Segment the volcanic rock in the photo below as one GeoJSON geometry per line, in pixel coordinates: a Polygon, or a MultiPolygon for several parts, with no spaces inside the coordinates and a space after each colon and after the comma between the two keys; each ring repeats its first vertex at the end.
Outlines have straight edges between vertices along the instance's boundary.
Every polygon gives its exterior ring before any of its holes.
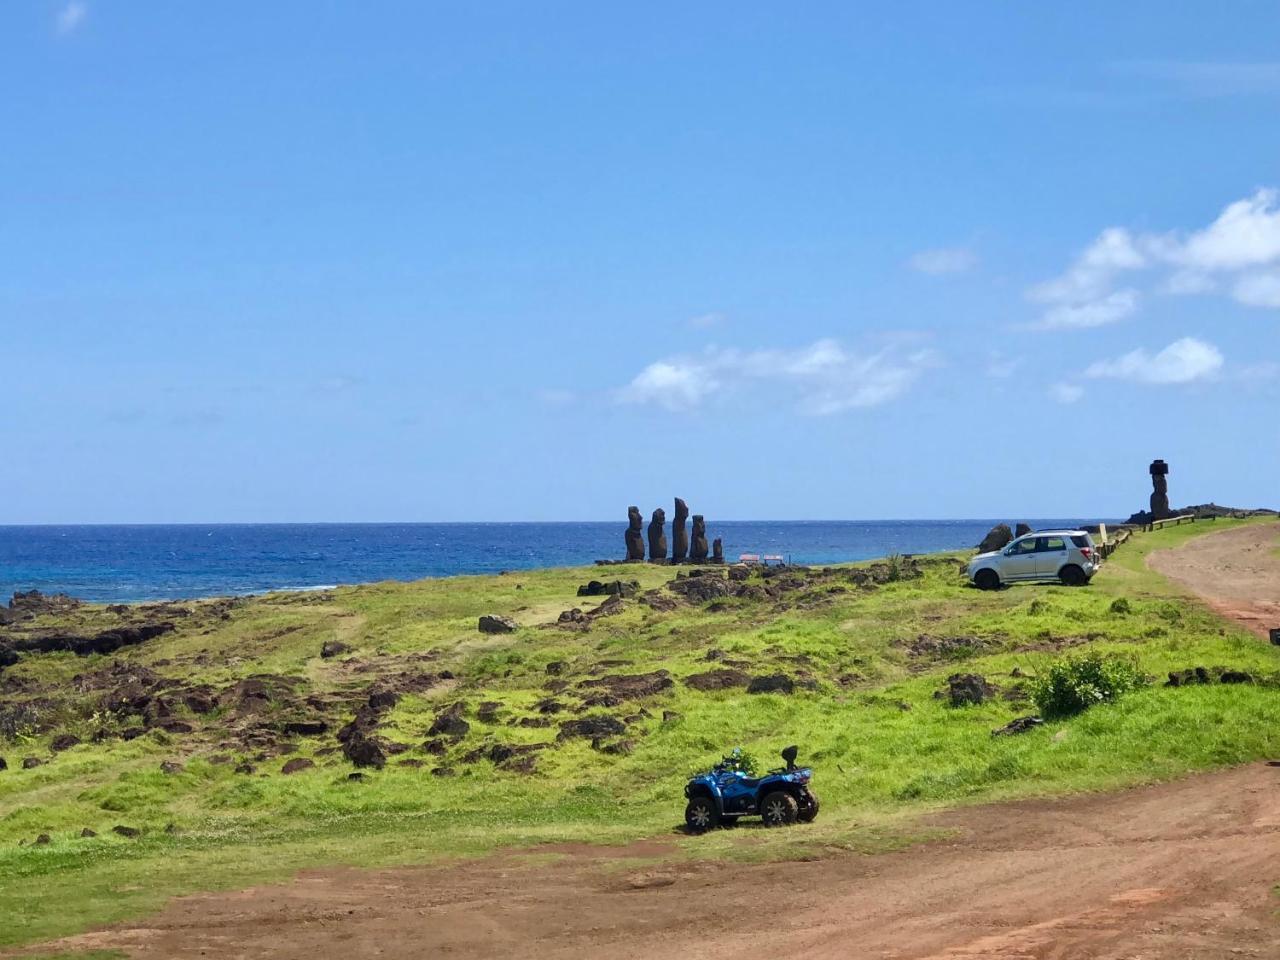
{"type": "Polygon", "coordinates": [[[313,761],[307,758],[293,758],[286,762],[281,769],[281,773],[285,775],[290,775],[308,769],[314,768],[315,765],[313,761]]]}
{"type": "Polygon", "coordinates": [[[478,625],[479,632],[487,634],[504,634],[516,631],[519,625],[516,621],[508,617],[492,615],[484,615],[479,618],[478,625]]]}
{"type": "Polygon", "coordinates": [[[1013,720],[1004,726],[992,731],[992,736],[1010,736],[1027,732],[1043,724],[1042,718],[1032,716],[1025,716],[1013,720]]]}
{"type": "Polygon", "coordinates": [[[996,688],[987,682],[983,676],[974,674],[954,674],[947,678],[947,690],[945,695],[953,707],[982,704],[996,694],[996,688]]]}
{"type": "Polygon", "coordinates": [[[992,527],[976,549],[981,553],[993,552],[1001,550],[1013,540],[1013,533],[1007,524],[1002,523],[992,527]]]}
{"type": "Polygon", "coordinates": [[[574,737],[594,738],[616,736],[625,732],[625,726],[621,721],[614,717],[606,715],[599,715],[565,722],[560,725],[559,739],[566,739],[574,737]]]}
{"type": "Polygon", "coordinates": [[[636,675],[610,675],[584,681],[579,685],[579,689],[604,689],[620,699],[639,699],[652,696],[670,688],[674,685],[667,670],[659,670],[651,673],[636,675]]]}
{"type": "Polygon", "coordinates": [[[50,745],[50,749],[54,752],[61,752],[71,748],[80,744],[81,740],[77,737],[71,734],[63,734],[54,738],[50,745]]]}
{"type": "Polygon", "coordinates": [[[321,648],[320,655],[322,659],[329,659],[337,657],[352,650],[347,644],[335,640],[331,640],[323,643],[321,648]]]}
{"type": "Polygon", "coordinates": [[[784,674],[773,674],[751,678],[746,691],[751,694],[774,693],[791,694],[794,690],[795,684],[791,677],[784,674]]]}
{"type": "Polygon", "coordinates": [[[141,831],[133,827],[122,825],[117,825],[112,828],[112,832],[122,837],[129,838],[136,838],[141,835],[141,831]]]}
{"type": "Polygon", "coordinates": [[[691,688],[704,692],[728,689],[745,689],[751,682],[751,677],[743,671],[735,669],[722,668],[691,675],[684,679],[684,683],[691,688]]]}

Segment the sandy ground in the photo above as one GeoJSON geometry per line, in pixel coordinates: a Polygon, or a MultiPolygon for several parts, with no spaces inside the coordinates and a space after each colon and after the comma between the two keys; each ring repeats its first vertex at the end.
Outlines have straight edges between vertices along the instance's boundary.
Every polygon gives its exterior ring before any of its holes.
{"type": "MultiPolygon", "coordinates": [[[[622,849],[562,848],[553,862],[513,854],[457,865],[379,870],[336,869],[304,872],[289,884],[183,898],[142,922],[81,936],[42,949],[118,948],[137,958],[305,958],[309,960],[445,957],[467,960],[511,956],[572,960],[799,955],[808,958],[890,958],[902,960],[1209,960],[1280,954],[1280,775],[1280,767],[1259,764],[1120,793],[976,807],[930,818],[929,825],[954,829],[952,838],[888,854],[758,866],[683,863],[659,840],[622,849]]],[[[1271,616],[1280,580],[1280,560],[1272,552],[1280,525],[1242,528],[1151,557],[1152,566],[1203,593],[1208,601],[1258,629],[1271,616]]]]}
{"type": "Polygon", "coordinates": [[[1201,596],[1217,611],[1265,637],[1269,629],[1280,626],[1280,524],[1266,523],[1241,527],[1193,540],[1175,549],[1154,552],[1147,558],[1150,567],[1201,596]]]}

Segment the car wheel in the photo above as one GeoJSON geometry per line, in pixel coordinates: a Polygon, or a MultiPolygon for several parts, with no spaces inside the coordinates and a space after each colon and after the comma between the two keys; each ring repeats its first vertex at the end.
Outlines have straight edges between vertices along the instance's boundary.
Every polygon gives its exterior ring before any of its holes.
{"type": "Polygon", "coordinates": [[[798,814],[798,821],[805,823],[812,822],[818,815],[820,805],[818,796],[810,790],[808,797],[808,802],[800,806],[798,814]]]}
{"type": "Polygon", "coordinates": [[[1062,583],[1068,586],[1081,586],[1086,585],[1089,581],[1082,568],[1074,564],[1070,564],[1062,568],[1059,574],[1059,577],[1062,583]]]}
{"type": "Polygon", "coordinates": [[[691,833],[703,833],[715,827],[718,823],[719,818],[714,801],[708,796],[699,796],[690,800],[686,807],[685,815],[686,825],[691,833]]]}
{"type": "Polygon", "coordinates": [[[998,575],[994,570],[988,569],[982,569],[975,574],[974,581],[975,585],[980,589],[987,590],[995,590],[999,588],[1000,584],[1000,580],[998,575]]]}
{"type": "Polygon", "coordinates": [[[796,800],[791,794],[781,791],[776,791],[766,795],[760,805],[761,817],[766,827],[788,826],[796,822],[799,812],[799,806],[796,800]]]}

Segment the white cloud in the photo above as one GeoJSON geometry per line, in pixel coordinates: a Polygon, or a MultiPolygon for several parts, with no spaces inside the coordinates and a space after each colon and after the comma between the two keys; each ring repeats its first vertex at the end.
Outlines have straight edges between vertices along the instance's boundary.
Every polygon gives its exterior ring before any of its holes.
{"type": "Polygon", "coordinates": [[[1126,229],[1113,227],[1103,231],[1094,242],[1081,253],[1069,269],[1062,276],[1032,288],[1029,295],[1033,300],[1051,303],[1078,303],[1094,299],[1106,294],[1114,277],[1124,271],[1142,268],[1146,265],[1147,259],[1135,243],[1133,236],[1126,229]]]}
{"type": "Polygon", "coordinates": [[[911,268],[920,272],[933,275],[953,274],[966,272],[977,266],[978,258],[977,253],[966,247],[952,247],[920,251],[911,257],[908,263],[911,268]]]}
{"type": "Polygon", "coordinates": [[[73,0],[62,7],[57,16],[56,27],[58,33],[64,35],[71,33],[81,25],[88,13],[88,4],[79,0],[73,0]]]}
{"type": "Polygon", "coordinates": [[[1115,359],[1096,362],[1085,371],[1085,377],[1117,379],[1152,385],[1184,384],[1212,377],[1220,371],[1224,362],[1222,353],[1212,344],[1189,337],[1176,341],[1154,355],[1140,348],[1115,359]]]}
{"type": "Polygon", "coordinates": [[[1031,300],[1056,306],[1032,327],[1038,329],[1079,328],[1109,323],[1133,313],[1137,302],[1134,289],[1116,290],[1120,277],[1137,271],[1162,269],[1165,279],[1154,288],[1171,295],[1206,294],[1221,289],[1242,304],[1280,309],[1280,275],[1273,268],[1280,266],[1280,191],[1260,188],[1250,197],[1228,204],[1210,225],[1190,233],[1180,232],[1134,234],[1120,227],[1106,228],[1061,276],[1031,288],[1027,295],[1031,300]]]}
{"type": "Polygon", "coordinates": [[[1052,385],[1049,389],[1050,396],[1058,402],[1065,405],[1073,404],[1082,399],[1085,393],[1084,388],[1076,384],[1061,382],[1052,385]]]}
{"type": "Polygon", "coordinates": [[[756,383],[783,384],[794,392],[799,411],[813,415],[828,415],[856,408],[877,406],[904,394],[925,371],[940,361],[930,349],[906,351],[895,345],[868,354],[850,352],[835,340],[823,339],[803,348],[743,351],[713,347],[699,355],[669,358],[648,365],[617,395],[621,402],[656,405],[673,412],[694,409],[713,396],[756,383]]]}
{"type": "Polygon", "coordinates": [[[1247,274],[1241,277],[1232,288],[1232,296],[1242,304],[1252,306],[1280,308],[1280,272],[1273,271],[1247,274]]]}
{"type": "Polygon", "coordinates": [[[1038,322],[1030,325],[1032,329],[1046,330],[1065,329],[1083,329],[1104,326],[1118,322],[1132,315],[1137,309],[1139,298],[1138,292],[1129,288],[1112,293],[1089,302],[1074,304],[1070,303],[1057,306],[1046,312],[1038,322]]]}
{"type": "Polygon", "coordinates": [[[1200,271],[1235,270],[1280,261],[1280,211],[1277,207],[1277,190],[1260,188],[1252,197],[1229,204],[1209,227],[1193,233],[1169,251],[1170,260],[1200,271]]]}

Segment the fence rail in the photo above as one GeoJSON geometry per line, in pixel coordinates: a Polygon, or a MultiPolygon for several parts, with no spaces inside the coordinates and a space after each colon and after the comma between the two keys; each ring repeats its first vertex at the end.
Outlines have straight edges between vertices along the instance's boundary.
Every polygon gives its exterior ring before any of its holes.
{"type": "Polygon", "coordinates": [[[1154,521],[1148,524],[1145,529],[1149,532],[1153,531],[1166,525],[1179,525],[1185,522],[1196,522],[1197,518],[1195,514],[1188,514],[1154,521]]]}

